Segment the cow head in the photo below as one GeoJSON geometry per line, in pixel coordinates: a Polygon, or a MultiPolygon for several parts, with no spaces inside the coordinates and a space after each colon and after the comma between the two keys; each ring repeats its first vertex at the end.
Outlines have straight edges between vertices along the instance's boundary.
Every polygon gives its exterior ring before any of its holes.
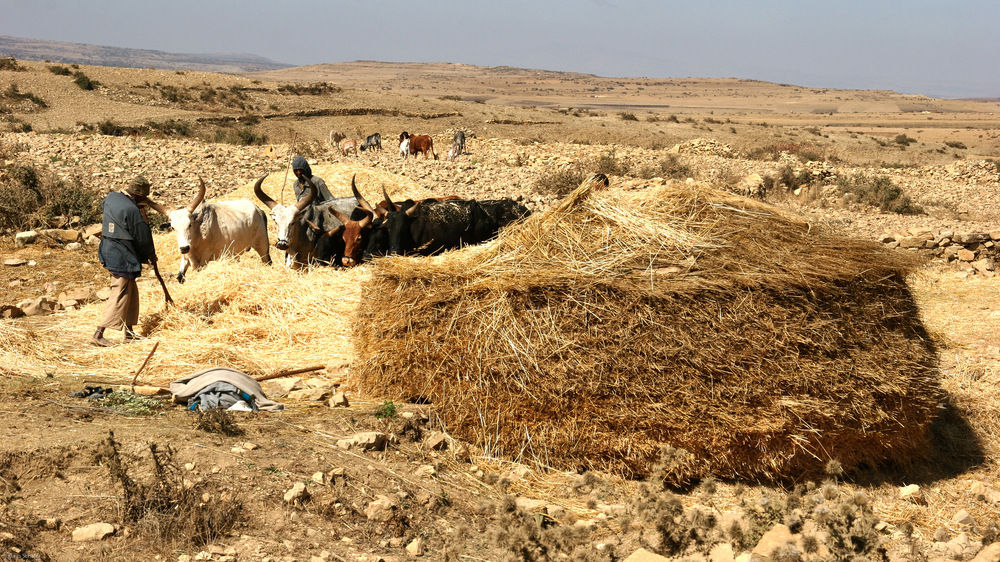
{"type": "Polygon", "coordinates": [[[306,196],[293,205],[283,205],[278,203],[271,198],[262,190],[261,185],[268,174],[264,174],[254,185],[254,192],[258,199],[270,208],[277,232],[275,247],[280,250],[285,250],[294,259],[301,263],[303,258],[310,254],[308,243],[304,230],[305,226],[303,216],[315,198],[316,188],[309,178],[303,178],[305,182],[304,188],[307,192],[306,196]]]}
{"type": "MultiPolygon", "coordinates": [[[[341,235],[344,243],[342,266],[349,267],[360,264],[363,260],[363,256],[372,228],[375,212],[359,192],[356,186],[356,175],[352,179],[352,190],[359,207],[355,209],[355,214],[363,215],[362,219],[356,220],[332,207],[329,207],[329,212],[343,224],[341,235]]],[[[332,229],[330,233],[336,233],[332,229]]]]}
{"type": "Polygon", "coordinates": [[[412,219],[419,210],[420,202],[416,202],[409,206],[398,205],[392,201],[383,187],[383,195],[387,210],[385,214],[381,216],[382,221],[378,228],[373,229],[369,243],[369,249],[367,253],[373,255],[401,255],[414,246],[410,226],[412,219]]]}
{"type": "Polygon", "coordinates": [[[198,193],[190,203],[185,207],[176,209],[167,213],[169,218],[171,227],[175,233],[178,245],[179,252],[186,255],[190,250],[193,239],[198,235],[200,226],[198,223],[195,212],[203,202],[206,192],[206,187],[203,179],[199,177],[200,184],[198,193]]]}

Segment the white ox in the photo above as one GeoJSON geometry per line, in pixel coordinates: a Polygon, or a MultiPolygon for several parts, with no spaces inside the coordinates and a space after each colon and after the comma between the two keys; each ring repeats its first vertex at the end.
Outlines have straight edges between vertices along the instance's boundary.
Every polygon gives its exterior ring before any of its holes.
{"type": "Polygon", "coordinates": [[[157,210],[168,217],[176,236],[181,259],[176,279],[183,284],[188,266],[198,269],[225,254],[237,255],[252,248],[260,255],[264,263],[270,264],[269,245],[266,213],[248,199],[203,203],[206,191],[205,182],[200,178],[199,192],[188,206],[170,211],[154,203],[157,210]]]}

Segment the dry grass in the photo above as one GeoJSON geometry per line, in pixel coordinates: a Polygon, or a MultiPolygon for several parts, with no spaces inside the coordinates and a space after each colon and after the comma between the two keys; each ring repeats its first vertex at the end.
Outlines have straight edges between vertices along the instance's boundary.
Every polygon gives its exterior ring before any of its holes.
{"type": "MultiPolygon", "coordinates": [[[[132,375],[149,352],[154,340],[162,343],[143,372],[140,381],[159,385],[211,366],[226,365],[255,376],[317,363],[344,364],[350,361],[350,321],[359,296],[358,282],[367,275],[366,267],[349,270],[318,268],[298,274],[281,266],[264,266],[254,254],[245,254],[238,259],[230,258],[214,262],[190,276],[184,285],[168,285],[176,306],[165,307],[161,291],[154,280],[148,279],[141,285],[141,333],[150,340],[106,349],[86,345],[104,305],[98,302],[69,313],[48,318],[45,326],[12,328],[0,335],[0,361],[15,371],[36,376],[53,375],[101,376],[119,380],[132,375]]],[[[157,237],[157,245],[163,248],[169,235],[157,237]]],[[[170,267],[161,261],[161,270],[170,267]]]]}
{"type": "Polygon", "coordinates": [[[591,184],[584,184],[551,212],[536,216],[488,245],[423,261],[399,257],[382,261],[365,286],[356,333],[355,382],[364,389],[393,398],[424,398],[434,403],[447,427],[492,454],[562,469],[587,468],[636,475],[646,474],[665,443],[687,450],[689,456],[671,476],[679,486],[703,474],[765,480],[822,475],[826,462],[835,458],[848,470],[863,464],[908,460],[926,453],[928,431],[939,395],[934,347],[923,332],[916,306],[903,280],[917,262],[873,244],[826,235],[770,207],[701,186],[672,184],[638,193],[591,194],[591,184]]]}

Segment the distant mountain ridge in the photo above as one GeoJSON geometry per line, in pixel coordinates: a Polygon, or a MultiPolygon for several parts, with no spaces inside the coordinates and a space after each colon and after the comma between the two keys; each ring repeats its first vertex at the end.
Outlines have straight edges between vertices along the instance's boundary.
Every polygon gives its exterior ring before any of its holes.
{"type": "Polygon", "coordinates": [[[134,68],[153,68],[171,70],[182,70],[237,73],[276,70],[293,67],[293,65],[275,62],[253,54],[234,53],[183,54],[153,50],[125,48],[22,38],[0,35],[0,56],[12,56],[17,59],[40,61],[47,60],[59,63],[134,68]]]}

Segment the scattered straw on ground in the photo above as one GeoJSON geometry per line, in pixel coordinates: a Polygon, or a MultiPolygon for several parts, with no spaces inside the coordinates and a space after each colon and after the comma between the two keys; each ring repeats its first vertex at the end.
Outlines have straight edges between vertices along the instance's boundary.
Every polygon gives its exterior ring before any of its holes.
{"type": "MultiPolygon", "coordinates": [[[[225,258],[189,275],[183,286],[168,278],[168,288],[176,306],[166,307],[162,292],[151,271],[145,272],[140,285],[140,332],[149,339],[105,349],[87,344],[105,304],[97,301],[78,310],[49,317],[33,328],[16,327],[0,336],[0,361],[15,371],[40,377],[49,374],[130,380],[156,342],[161,343],[141,375],[140,383],[159,385],[214,365],[229,366],[255,376],[314,365],[342,366],[350,363],[351,319],[357,306],[359,281],[368,274],[365,267],[346,270],[323,267],[297,273],[279,265],[267,266],[252,251],[237,259],[225,258]]],[[[121,332],[107,331],[110,341],[119,342],[121,332]]],[[[159,264],[166,276],[172,263],[166,259],[159,264]]],[[[157,246],[162,248],[168,235],[157,236],[157,246]]]]}
{"type": "Polygon", "coordinates": [[[452,434],[470,440],[490,454],[562,469],[590,468],[627,474],[648,474],[666,444],[689,452],[671,471],[678,484],[707,473],[725,477],[775,479],[817,476],[832,458],[849,470],[859,465],[910,459],[925,452],[928,428],[940,396],[935,350],[926,335],[903,277],[918,264],[877,244],[829,236],[770,207],[702,186],[671,184],[634,193],[594,192],[586,183],[555,209],[507,231],[494,243],[429,259],[392,258],[381,261],[364,287],[357,330],[353,383],[377,395],[431,400],[452,434]]]}

